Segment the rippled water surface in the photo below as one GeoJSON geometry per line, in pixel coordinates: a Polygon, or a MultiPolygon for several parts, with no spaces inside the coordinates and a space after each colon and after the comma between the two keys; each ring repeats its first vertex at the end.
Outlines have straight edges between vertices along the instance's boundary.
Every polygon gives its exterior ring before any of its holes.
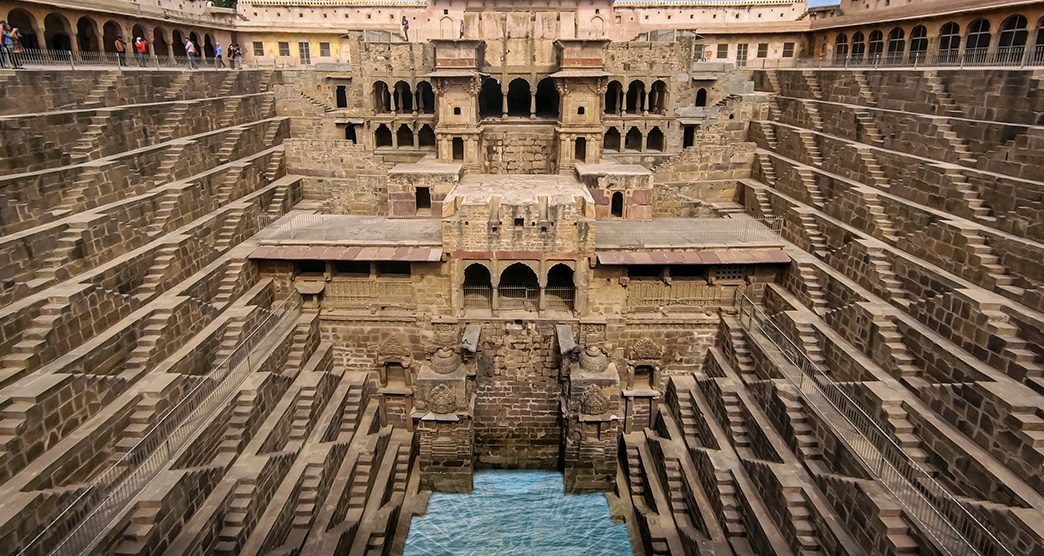
{"type": "Polygon", "coordinates": [[[611,521],[608,503],[604,494],[564,495],[561,473],[547,471],[487,470],[474,473],[474,492],[467,494],[432,493],[427,514],[412,521],[405,549],[405,556],[468,555],[603,556],[632,555],[627,525],[611,521]]]}

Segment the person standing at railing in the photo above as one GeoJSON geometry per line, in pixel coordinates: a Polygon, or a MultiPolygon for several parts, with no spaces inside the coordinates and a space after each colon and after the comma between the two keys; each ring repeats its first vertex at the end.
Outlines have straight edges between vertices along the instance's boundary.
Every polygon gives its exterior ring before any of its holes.
{"type": "Polygon", "coordinates": [[[117,57],[118,63],[120,67],[126,67],[126,45],[120,35],[114,41],[114,47],[117,57]]]}
{"type": "Polygon", "coordinates": [[[189,68],[193,70],[198,69],[196,58],[197,51],[195,46],[190,39],[186,38],[185,41],[185,50],[189,68]]]}
{"type": "Polygon", "coordinates": [[[409,41],[408,32],[409,26],[409,22],[405,14],[402,18],[401,23],[405,40],[408,42],[409,41]]]}
{"type": "Polygon", "coordinates": [[[224,68],[226,67],[223,58],[223,48],[220,42],[215,42],[214,49],[214,53],[215,67],[224,68]]]}
{"type": "Polygon", "coordinates": [[[235,70],[235,63],[238,56],[237,43],[232,43],[229,47],[227,56],[229,60],[230,68],[235,70]]]}
{"type": "Polygon", "coordinates": [[[140,36],[135,38],[134,47],[138,57],[139,67],[146,67],[148,56],[148,41],[140,36]]]}
{"type": "Polygon", "coordinates": [[[18,54],[21,52],[20,35],[16,29],[12,29],[6,21],[0,20],[0,60],[2,67],[7,68],[9,62],[11,67],[15,69],[21,69],[22,67],[19,62],[18,54]]]}

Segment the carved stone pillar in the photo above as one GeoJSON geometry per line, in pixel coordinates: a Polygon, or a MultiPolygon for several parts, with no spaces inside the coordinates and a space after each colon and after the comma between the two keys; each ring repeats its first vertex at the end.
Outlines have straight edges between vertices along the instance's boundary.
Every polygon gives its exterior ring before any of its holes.
{"type": "Polygon", "coordinates": [[[417,377],[417,394],[412,415],[419,435],[419,461],[421,472],[421,488],[446,492],[470,492],[472,488],[474,445],[473,415],[475,402],[474,387],[468,385],[469,377],[475,377],[462,360],[459,348],[448,347],[444,341],[436,350],[430,361],[423,363],[417,377]]]}
{"type": "Polygon", "coordinates": [[[589,346],[580,353],[578,366],[566,358],[562,373],[566,380],[562,403],[564,432],[563,445],[565,491],[571,493],[610,490],[614,486],[617,467],[617,452],[620,433],[620,379],[616,367],[599,347],[589,346]]]}

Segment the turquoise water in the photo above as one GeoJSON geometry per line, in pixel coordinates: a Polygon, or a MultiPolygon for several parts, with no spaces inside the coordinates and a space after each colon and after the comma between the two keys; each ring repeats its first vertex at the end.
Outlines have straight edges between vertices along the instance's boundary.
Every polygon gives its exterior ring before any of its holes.
{"type": "Polygon", "coordinates": [[[427,515],[413,519],[404,552],[405,556],[451,556],[465,555],[488,556],[510,555],[515,556],[628,556],[632,554],[626,524],[612,522],[608,502],[603,494],[565,495],[562,474],[553,471],[487,470],[474,473],[474,492],[467,494],[433,493],[429,502],[427,515]]]}

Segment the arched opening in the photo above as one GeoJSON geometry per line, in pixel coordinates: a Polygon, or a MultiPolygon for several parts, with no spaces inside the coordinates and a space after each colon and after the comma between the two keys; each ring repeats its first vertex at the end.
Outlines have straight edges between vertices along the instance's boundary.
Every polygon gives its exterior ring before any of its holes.
{"type": "Polygon", "coordinates": [[[389,89],[386,83],[382,81],[375,81],[373,85],[373,104],[375,112],[380,113],[386,113],[391,112],[391,97],[389,89]]]}
{"type": "Polygon", "coordinates": [[[636,127],[631,127],[626,134],[624,144],[624,149],[631,151],[640,151],[642,148],[642,143],[643,139],[641,131],[636,127]]]}
{"type": "Polygon", "coordinates": [[[998,52],[997,54],[999,61],[1008,62],[1016,62],[1021,61],[1025,54],[1025,47],[1029,37],[1028,28],[1027,30],[1028,21],[1026,17],[1017,13],[1007,18],[1002,22],[998,45],[998,52]]]}
{"type": "Polygon", "coordinates": [[[611,197],[610,215],[614,217],[622,218],[624,214],[624,198],[622,192],[614,192],[611,197]]]}
{"type": "Polygon", "coordinates": [[[683,148],[692,147],[695,143],[695,135],[697,126],[691,125],[687,125],[683,127],[683,148]]]}
{"type": "Polygon", "coordinates": [[[165,31],[159,27],[154,28],[153,50],[157,57],[167,58],[169,56],[170,48],[170,44],[167,40],[165,31]]]}
{"type": "Polygon", "coordinates": [[[574,274],[572,269],[568,266],[564,264],[555,264],[548,272],[545,293],[545,302],[548,309],[559,309],[572,310],[575,293],[574,274]]]}
{"type": "Polygon", "coordinates": [[[663,114],[666,112],[667,102],[667,89],[666,84],[663,80],[658,80],[653,82],[650,92],[649,107],[650,112],[658,114],[663,114]]]}
{"type": "Polygon", "coordinates": [[[603,144],[603,151],[620,151],[620,132],[614,127],[610,127],[604,135],[603,144]]]}
{"type": "Polygon", "coordinates": [[[912,29],[910,37],[910,60],[917,63],[923,62],[927,57],[928,46],[927,29],[924,25],[918,25],[912,29]]]}
{"type": "Polygon", "coordinates": [[[391,132],[387,125],[381,123],[376,129],[374,133],[376,147],[390,147],[393,145],[391,132]]]}
{"type": "Polygon", "coordinates": [[[119,26],[115,21],[109,20],[103,25],[103,52],[112,53],[116,52],[115,47],[115,40],[123,35],[119,26]]]}
{"type": "Polygon", "coordinates": [[[133,46],[134,40],[139,37],[144,38],[146,37],[146,32],[144,28],[139,24],[135,24],[132,28],[132,33],[130,37],[127,37],[127,41],[129,46],[133,46]]]}
{"type": "Polygon", "coordinates": [[[509,83],[508,93],[507,97],[508,103],[508,114],[511,116],[521,116],[530,114],[530,87],[529,82],[521,78],[516,78],[509,83]]]}
{"type": "Polygon", "coordinates": [[[869,34],[868,54],[870,61],[880,60],[884,50],[884,46],[883,33],[879,30],[875,30],[869,34]]]}
{"type": "Polygon", "coordinates": [[[186,55],[184,38],[180,30],[172,30],[172,37],[173,55],[176,57],[183,57],[186,55]]]}
{"type": "Polygon", "coordinates": [[[1039,64],[1044,62],[1044,16],[1038,23],[1038,26],[1033,57],[1033,62],[1039,64]]]}
{"type": "Polygon", "coordinates": [[[435,107],[435,98],[433,89],[430,83],[426,81],[422,81],[417,84],[417,93],[418,105],[417,110],[419,113],[430,114],[434,113],[435,107]]]}
{"type": "Polygon", "coordinates": [[[18,29],[21,36],[21,44],[23,48],[36,50],[40,49],[39,34],[34,17],[24,10],[15,8],[9,12],[7,20],[8,24],[14,29],[18,29]]]}
{"type": "Polygon", "coordinates": [[[556,117],[559,113],[560,96],[552,78],[545,78],[538,83],[536,91],[535,106],[536,115],[544,117],[556,117]]]}
{"type": "Polygon", "coordinates": [[[483,80],[479,95],[479,112],[480,118],[494,117],[498,117],[502,115],[502,99],[503,95],[500,83],[496,80],[491,78],[485,78],[483,80]]]}
{"type": "Polygon", "coordinates": [[[515,263],[506,268],[501,274],[498,289],[499,302],[500,308],[536,310],[539,297],[539,283],[536,273],[527,265],[520,263],[515,263]]]}
{"type": "Polygon", "coordinates": [[[348,104],[347,101],[347,97],[346,86],[342,85],[337,85],[335,91],[335,103],[337,108],[347,108],[348,104]]]}
{"type": "Polygon", "coordinates": [[[395,112],[412,112],[414,104],[413,101],[413,96],[410,85],[404,81],[397,81],[394,86],[394,94],[395,112]]]}
{"type": "Polygon", "coordinates": [[[452,148],[452,159],[455,161],[464,161],[464,142],[463,138],[458,137],[454,137],[451,142],[452,148]]]}
{"type": "Polygon", "coordinates": [[[357,139],[355,125],[350,123],[345,126],[345,140],[349,141],[356,145],[357,139]]]}
{"type": "Polygon", "coordinates": [[[957,60],[961,45],[960,26],[955,22],[949,22],[941,26],[939,40],[939,57],[941,62],[954,62],[957,60]]]}
{"type": "Polygon", "coordinates": [[[647,150],[661,152],[665,150],[665,144],[664,135],[659,127],[653,127],[649,132],[647,138],[647,150]]]}
{"type": "Polygon", "coordinates": [[[98,36],[97,26],[93,19],[85,16],[78,19],[77,24],[77,34],[76,39],[80,52],[96,52],[100,50],[100,46],[98,36]]]}
{"type": "Polygon", "coordinates": [[[638,80],[630,82],[626,96],[626,112],[632,114],[640,113],[645,105],[646,95],[644,83],[638,80]]]}
{"type": "Polygon", "coordinates": [[[575,139],[574,148],[574,159],[579,162],[586,162],[586,138],[580,137],[575,139]]]}
{"type": "Polygon", "coordinates": [[[201,47],[198,38],[197,34],[194,32],[190,32],[188,38],[188,39],[192,44],[197,54],[201,53],[201,47]]]}
{"type": "Polygon", "coordinates": [[[701,88],[696,91],[695,106],[700,107],[707,107],[707,96],[708,94],[706,88],[701,88]]]}
{"type": "Polygon", "coordinates": [[[465,308],[487,309],[491,309],[492,287],[491,274],[486,266],[478,263],[473,263],[466,268],[464,273],[463,290],[463,303],[465,308]]]}
{"type": "Polygon", "coordinates": [[[889,34],[888,45],[888,59],[890,62],[897,63],[901,62],[904,58],[905,50],[905,33],[902,28],[896,27],[891,30],[889,34]]]}
{"type": "Polygon", "coordinates": [[[429,187],[417,186],[415,189],[415,206],[417,214],[426,215],[431,215],[431,192],[429,187]]]}
{"type": "Polygon", "coordinates": [[[414,136],[412,131],[407,124],[401,124],[396,131],[396,141],[399,148],[407,147],[408,148],[412,148],[414,144],[414,136]]]}
{"type": "Polygon", "coordinates": [[[988,49],[991,41],[990,26],[988,20],[980,18],[974,21],[969,25],[968,32],[965,42],[965,55],[966,61],[973,62],[985,62],[988,49]]]}
{"type": "Polygon", "coordinates": [[[204,42],[202,51],[203,55],[206,59],[214,59],[214,48],[212,40],[210,34],[206,33],[204,36],[204,42]]]}
{"type": "Polygon", "coordinates": [[[639,365],[634,367],[634,379],[632,384],[632,388],[638,390],[654,390],[653,371],[653,367],[646,365],[639,365]]]}
{"type": "Polygon", "coordinates": [[[837,36],[835,41],[834,58],[836,62],[843,62],[848,58],[849,48],[847,34],[842,33],[837,36]]]}
{"type": "Polygon", "coordinates": [[[68,22],[65,18],[58,14],[51,13],[46,16],[44,22],[45,29],[44,34],[47,48],[52,51],[71,51],[72,47],[70,32],[68,22]]]}
{"type": "Polygon", "coordinates": [[[857,32],[852,36],[851,53],[851,58],[853,62],[858,62],[862,61],[865,54],[866,45],[864,36],[862,32],[857,32]]]}
{"type": "Polygon", "coordinates": [[[623,91],[621,83],[618,81],[614,80],[609,83],[604,98],[604,112],[607,114],[621,114],[621,100],[623,96],[623,91]]]}
{"type": "Polygon", "coordinates": [[[418,143],[420,147],[436,147],[436,136],[431,126],[425,123],[420,129],[418,133],[418,143]]]}

